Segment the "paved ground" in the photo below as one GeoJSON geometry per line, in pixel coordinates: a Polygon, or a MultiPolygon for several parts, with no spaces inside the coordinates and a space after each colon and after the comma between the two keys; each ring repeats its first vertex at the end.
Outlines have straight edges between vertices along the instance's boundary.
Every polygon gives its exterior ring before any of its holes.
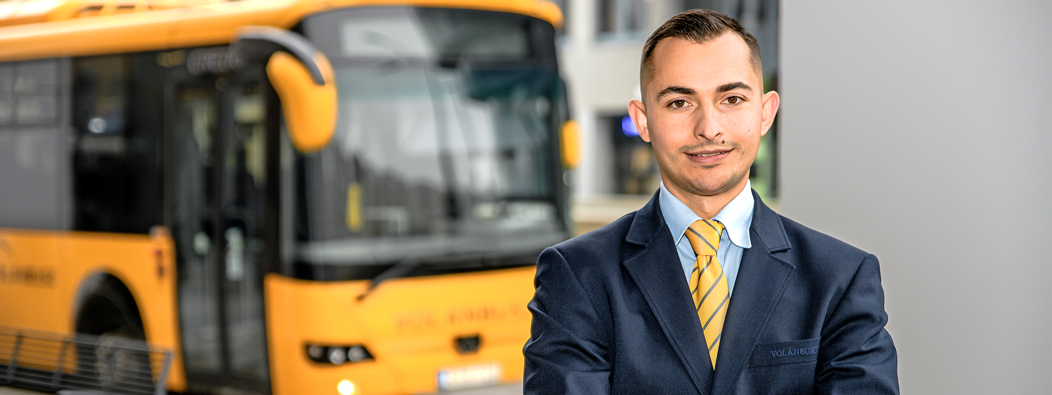
{"type": "Polygon", "coordinates": [[[5,387],[0,387],[0,395],[38,395],[44,393],[15,388],[5,387]]]}
{"type": "Polygon", "coordinates": [[[579,235],[605,225],[630,212],[637,210],[646,204],[651,196],[605,196],[582,198],[575,198],[572,204],[571,214],[574,222],[574,234],[579,235]]]}
{"type": "Polygon", "coordinates": [[[523,392],[523,388],[521,383],[511,385],[498,387],[481,388],[477,389],[447,392],[439,393],[442,395],[521,395],[523,392]]]}
{"type": "MultiPolygon", "coordinates": [[[[498,387],[492,387],[441,393],[441,395],[522,395],[522,385],[519,383],[511,385],[498,387]]],[[[8,387],[4,387],[0,386],[0,395],[45,395],[46,393],[8,387]]]]}

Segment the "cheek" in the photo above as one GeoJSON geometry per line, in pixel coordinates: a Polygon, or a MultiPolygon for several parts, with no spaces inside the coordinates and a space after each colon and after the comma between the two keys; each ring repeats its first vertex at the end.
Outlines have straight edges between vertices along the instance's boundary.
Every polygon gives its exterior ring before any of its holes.
{"type": "Polygon", "coordinates": [[[754,121],[751,117],[729,117],[725,125],[725,129],[729,138],[738,143],[744,145],[754,145],[758,144],[760,138],[761,124],[758,120],[754,121]]]}
{"type": "Polygon", "coordinates": [[[748,128],[749,123],[750,122],[746,121],[750,119],[749,114],[745,113],[736,113],[730,114],[724,119],[724,124],[726,128],[732,131],[736,134],[740,134],[743,130],[748,128]]]}
{"type": "Polygon", "coordinates": [[[650,130],[650,135],[651,139],[661,140],[667,142],[673,142],[690,136],[692,129],[688,120],[684,119],[686,117],[661,117],[648,123],[650,130]]]}
{"type": "Polygon", "coordinates": [[[648,118],[647,125],[647,132],[650,142],[655,148],[655,149],[669,140],[670,128],[667,122],[651,118],[648,118]]]}
{"type": "Polygon", "coordinates": [[[678,146],[675,141],[671,140],[667,136],[660,133],[656,134],[652,131],[650,136],[651,140],[650,144],[655,158],[660,164],[668,165],[676,160],[675,152],[678,151],[678,146]]]}

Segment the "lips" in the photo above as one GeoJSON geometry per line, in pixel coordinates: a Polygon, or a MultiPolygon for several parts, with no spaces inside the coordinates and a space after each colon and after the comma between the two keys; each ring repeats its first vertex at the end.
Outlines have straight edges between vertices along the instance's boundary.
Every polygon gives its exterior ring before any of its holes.
{"type": "Polygon", "coordinates": [[[732,149],[709,149],[701,151],[686,152],[690,161],[700,164],[707,165],[714,165],[721,162],[725,158],[734,150],[732,149]]]}
{"type": "Polygon", "coordinates": [[[724,154],[730,152],[729,150],[725,151],[721,151],[709,153],[689,154],[688,155],[699,157],[710,157],[724,154]]]}

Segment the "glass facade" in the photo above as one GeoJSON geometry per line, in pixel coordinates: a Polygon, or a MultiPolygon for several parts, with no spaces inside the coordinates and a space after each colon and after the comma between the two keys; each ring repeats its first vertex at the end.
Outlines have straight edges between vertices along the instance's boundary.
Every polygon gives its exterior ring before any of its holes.
{"type": "Polygon", "coordinates": [[[600,35],[606,36],[647,35],[648,4],[654,0],[598,0],[598,17],[596,26],[600,35]]]}

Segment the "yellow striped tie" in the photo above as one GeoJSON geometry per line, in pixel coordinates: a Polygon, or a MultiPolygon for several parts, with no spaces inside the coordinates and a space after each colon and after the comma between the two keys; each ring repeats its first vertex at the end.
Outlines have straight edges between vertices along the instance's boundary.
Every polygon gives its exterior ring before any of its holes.
{"type": "Polygon", "coordinates": [[[716,256],[719,246],[720,234],[725,228],[720,222],[716,221],[699,220],[692,223],[685,233],[697,257],[695,265],[690,277],[690,288],[692,296],[703,330],[704,336],[714,370],[727,307],[729,300],[729,288],[727,280],[716,256]]]}

